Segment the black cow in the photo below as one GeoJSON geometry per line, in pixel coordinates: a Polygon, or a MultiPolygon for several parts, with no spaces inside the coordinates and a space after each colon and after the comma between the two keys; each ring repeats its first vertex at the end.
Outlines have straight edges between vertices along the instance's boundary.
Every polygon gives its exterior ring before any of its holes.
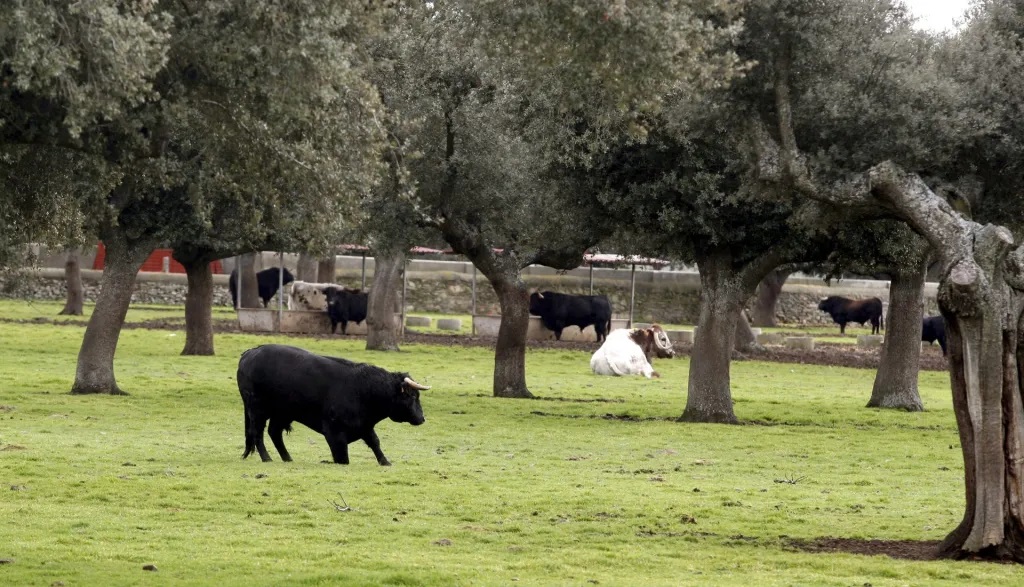
{"type": "Polygon", "coordinates": [[[605,296],[573,295],[545,291],[531,293],[529,313],[540,317],[545,327],[555,333],[555,338],[559,341],[563,329],[568,326],[578,326],[581,330],[593,324],[598,342],[602,342],[610,331],[612,311],[609,299],[605,296]]]}
{"type": "MultiPolygon", "coordinates": [[[[258,291],[258,295],[262,300],[265,308],[271,298],[272,299],[277,292],[280,284],[288,284],[294,281],[292,274],[285,267],[283,270],[283,278],[279,277],[280,268],[274,267],[256,272],[258,291]]],[[[237,269],[233,269],[229,277],[229,288],[232,300],[232,306],[238,308],[237,297],[237,269]]]]}
{"type": "Polygon", "coordinates": [[[327,312],[332,324],[332,334],[336,332],[337,326],[340,322],[342,329],[342,335],[346,334],[348,322],[360,323],[366,319],[368,303],[368,293],[363,292],[359,289],[354,289],[330,287],[325,290],[327,305],[327,312]]]}
{"type": "Polygon", "coordinates": [[[335,463],[349,464],[348,444],[361,439],[370,447],[381,466],[391,465],[381,450],[374,426],[385,418],[418,426],[425,422],[418,391],[431,389],[412,380],[407,373],[390,372],[378,367],[333,357],[320,356],[299,348],[281,345],[263,345],[244,352],[239,360],[237,382],[244,406],[245,426],[245,458],[256,450],[264,462],[272,460],[264,446],[263,431],[269,419],[269,436],[284,462],[292,460],[283,442],[282,431],[291,430],[291,422],[298,422],[325,436],[335,463]]]}
{"type": "Polygon", "coordinates": [[[947,347],[944,318],[941,315],[924,317],[922,324],[922,335],[921,340],[930,344],[936,341],[938,341],[944,357],[947,353],[947,347]]]}
{"type": "Polygon", "coordinates": [[[839,296],[830,296],[819,302],[818,309],[830,314],[834,322],[840,325],[840,333],[845,333],[846,323],[855,322],[863,325],[869,321],[872,327],[871,334],[879,333],[884,326],[882,317],[883,307],[881,299],[874,297],[861,300],[854,300],[839,296]]]}

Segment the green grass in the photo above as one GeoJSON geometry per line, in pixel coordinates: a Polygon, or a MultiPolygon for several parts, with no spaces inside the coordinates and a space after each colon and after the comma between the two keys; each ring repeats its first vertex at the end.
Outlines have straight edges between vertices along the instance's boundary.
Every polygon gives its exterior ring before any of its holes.
{"type": "MultiPolygon", "coordinates": [[[[734,362],[732,380],[737,416],[759,425],[731,426],[675,424],[685,404],[687,359],[658,361],[661,380],[592,376],[586,352],[530,349],[527,360],[528,381],[538,401],[491,398],[492,354],[488,349],[406,345],[400,354],[367,353],[359,340],[218,334],[215,357],[181,357],[183,334],[172,330],[124,330],[115,363],[119,382],[130,397],[69,396],[82,327],[0,322],[0,560],[2,585],[284,585],[681,585],[1012,585],[1022,581],[1019,566],[961,562],[907,562],[881,557],[795,552],[783,537],[939,540],[960,521],[964,501],[962,463],[945,373],[921,373],[921,392],[928,411],[915,414],[864,409],[874,373],[846,368],[752,362],[734,362]],[[286,440],[295,462],[244,460],[242,410],[234,378],[238,355],[247,348],[273,340],[405,371],[434,388],[422,394],[427,423],[419,428],[386,421],[376,428],[393,467],[379,468],[365,444],[353,444],[348,467],[320,464],[331,455],[322,437],[299,425],[286,440]],[[352,510],[336,510],[343,497],[352,510]]],[[[60,306],[2,301],[0,317],[51,317],[60,306]]],[[[181,308],[132,310],[131,320],[180,315],[181,308]]]]}

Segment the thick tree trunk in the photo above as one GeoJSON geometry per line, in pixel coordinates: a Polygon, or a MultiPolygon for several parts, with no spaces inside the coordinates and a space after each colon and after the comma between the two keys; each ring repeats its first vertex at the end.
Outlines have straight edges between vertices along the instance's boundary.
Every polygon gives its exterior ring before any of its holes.
{"type": "Polygon", "coordinates": [[[924,296],[923,292],[928,256],[923,255],[917,267],[894,271],[891,281],[888,312],[885,318],[886,331],[871,396],[866,407],[892,408],[910,411],[923,411],[923,406],[918,390],[918,381],[924,296]]]}
{"type": "Polygon", "coordinates": [[[1024,562],[1024,409],[1021,402],[1022,377],[1020,341],[1024,283],[1024,251],[1018,249],[1010,259],[1008,276],[1004,276],[1003,265],[1013,241],[1010,233],[1000,227],[985,226],[976,230],[973,258],[959,260],[940,282],[939,305],[946,322],[954,405],[965,463],[966,509],[962,523],[943,541],[941,554],[957,558],[976,556],[1024,562]]]}
{"type": "Polygon", "coordinates": [[[520,398],[529,398],[533,397],[526,384],[525,358],[526,352],[526,338],[529,321],[529,294],[525,283],[516,275],[505,275],[488,278],[498,297],[501,311],[501,320],[496,344],[493,392],[495,397],[520,398]]]}
{"type": "Polygon", "coordinates": [[[327,257],[318,261],[316,281],[320,283],[334,283],[336,276],[336,257],[333,253],[327,257]]]}
{"type": "Polygon", "coordinates": [[[759,327],[773,327],[778,326],[777,311],[777,302],[785,282],[793,271],[786,269],[775,269],[766,276],[758,286],[755,295],[754,302],[751,308],[752,325],[759,327]]]}
{"type": "Polygon", "coordinates": [[[240,256],[239,260],[238,277],[241,288],[241,307],[246,308],[258,308],[263,307],[262,301],[259,296],[258,286],[256,277],[255,266],[256,253],[245,253],[240,256]]]}
{"type": "Polygon", "coordinates": [[[212,324],[213,276],[209,260],[203,257],[184,260],[178,259],[186,269],[188,285],[185,306],[185,318],[186,340],[182,355],[214,355],[214,342],[212,324]]]}
{"type": "Polygon", "coordinates": [[[318,260],[314,257],[305,253],[300,253],[297,264],[295,278],[296,280],[308,282],[316,282],[318,278],[318,260]]]}
{"type": "Polygon", "coordinates": [[[738,313],[734,338],[734,349],[739,352],[749,352],[765,348],[759,344],[745,315],[742,310],[738,313]]]}
{"type": "Polygon", "coordinates": [[[67,293],[66,302],[64,308],[58,313],[61,315],[83,315],[84,297],[84,290],[81,277],[80,264],[80,251],[76,248],[68,249],[65,265],[65,281],[67,293]]]}
{"type": "Polygon", "coordinates": [[[400,249],[394,252],[375,255],[375,266],[372,283],[368,298],[367,323],[368,328],[366,350],[391,351],[399,351],[400,326],[395,319],[395,309],[398,302],[401,272],[405,264],[406,254],[400,249]]]}
{"type": "Polygon", "coordinates": [[[123,234],[112,234],[103,239],[106,249],[105,267],[100,286],[100,293],[86,329],[78,358],[75,380],[70,393],[79,394],[104,393],[118,395],[126,394],[116,384],[113,363],[120,332],[129,306],[137,274],[142,264],[153,249],[153,246],[127,242],[123,234]]]}
{"type": "Polygon", "coordinates": [[[679,420],[691,422],[738,423],[732,406],[730,379],[731,356],[734,346],[734,339],[743,302],[749,298],[752,292],[743,290],[738,277],[726,255],[716,256],[698,259],[701,287],[701,309],[694,340],[690,363],[686,408],[679,420]]]}

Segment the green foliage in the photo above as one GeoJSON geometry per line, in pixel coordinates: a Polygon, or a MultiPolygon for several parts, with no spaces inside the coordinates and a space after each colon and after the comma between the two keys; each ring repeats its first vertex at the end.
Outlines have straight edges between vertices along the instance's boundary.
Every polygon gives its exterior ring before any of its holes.
{"type": "MultiPolygon", "coordinates": [[[[530,385],[541,401],[490,398],[490,350],[404,345],[402,353],[367,353],[359,341],[218,334],[217,357],[180,357],[180,332],[126,330],[118,351],[119,379],[131,397],[68,396],[81,327],[0,323],[0,350],[5,356],[0,403],[0,480],[4,482],[0,516],[19,523],[0,526],[0,558],[15,559],[0,570],[7,584],[122,584],[150,581],[200,585],[329,584],[563,584],[668,585],[859,584],[1006,585],[1017,579],[1016,567],[968,562],[913,562],[840,554],[809,554],[791,550],[788,540],[833,536],[867,539],[938,540],[960,520],[963,496],[961,461],[946,375],[922,373],[921,392],[929,411],[915,414],[863,408],[873,374],[862,370],[751,362],[736,363],[732,368],[737,413],[747,426],[687,425],[674,422],[685,399],[686,359],[659,361],[662,379],[602,378],[590,374],[584,351],[531,351],[528,355],[530,385]],[[384,421],[377,430],[394,467],[379,468],[366,446],[352,445],[353,464],[343,467],[319,463],[330,456],[323,438],[298,424],[286,439],[296,462],[241,460],[243,415],[233,375],[241,351],[272,340],[408,371],[435,388],[422,394],[427,423],[419,428],[384,421]],[[152,576],[141,568],[155,563],[152,576]]],[[[23,303],[2,302],[0,315],[26,315],[23,303]]]]}

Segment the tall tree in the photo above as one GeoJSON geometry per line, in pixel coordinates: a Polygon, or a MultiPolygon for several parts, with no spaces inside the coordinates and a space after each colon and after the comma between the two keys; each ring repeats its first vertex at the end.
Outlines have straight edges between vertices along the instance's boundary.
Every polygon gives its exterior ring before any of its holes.
{"type": "Polygon", "coordinates": [[[73,247],[66,251],[65,269],[64,274],[65,278],[66,296],[66,300],[65,305],[59,313],[62,315],[82,315],[84,311],[84,290],[81,276],[80,259],[80,255],[81,251],[77,247],[73,247]]]}
{"type": "MultiPolygon", "coordinates": [[[[74,392],[119,392],[113,373],[113,353],[138,266],[159,243],[191,243],[196,251],[224,250],[213,231],[216,211],[234,207],[238,227],[258,226],[227,250],[249,250],[268,237],[267,223],[273,222],[273,237],[312,250],[328,240],[326,227],[338,225],[361,191],[375,179],[379,138],[371,117],[378,106],[376,94],[361,75],[360,38],[380,25],[376,8],[305,2],[274,6],[253,0],[161,3],[90,2],[83,18],[81,3],[65,9],[62,3],[37,0],[16,16],[47,24],[58,14],[72,30],[85,29],[80,38],[64,34],[60,21],[44,37],[57,45],[52,53],[66,58],[65,68],[93,72],[93,64],[108,60],[118,67],[133,66],[110,97],[103,96],[88,117],[77,114],[78,93],[54,93],[50,80],[32,73],[45,65],[32,43],[18,43],[17,33],[0,38],[11,47],[2,72],[17,82],[10,119],[1,131],[7,144],[32,145],[33,156],[71,147],[106,179],[103,190],[70,199],[74,210],[107,244],[107,269],[80,355],[74,392]],[[136,18],[120,27],[139,36],[122,42],[99,24],[126,15],[136,18]],[[108,45],[140,54],[107,56],[108,45]],[[137,31],[145,24],[153,31],[149,36],[137,31]],[[113,43],[92,42],[110,36],[113,43]],[[125,97],[123,88],[136,89],[125,97]]],[[[32,199],[37,208],[51,201],[36,191],[32,199]]],[[[88,78],[81,85],[91,91],[88,78]]]]}

